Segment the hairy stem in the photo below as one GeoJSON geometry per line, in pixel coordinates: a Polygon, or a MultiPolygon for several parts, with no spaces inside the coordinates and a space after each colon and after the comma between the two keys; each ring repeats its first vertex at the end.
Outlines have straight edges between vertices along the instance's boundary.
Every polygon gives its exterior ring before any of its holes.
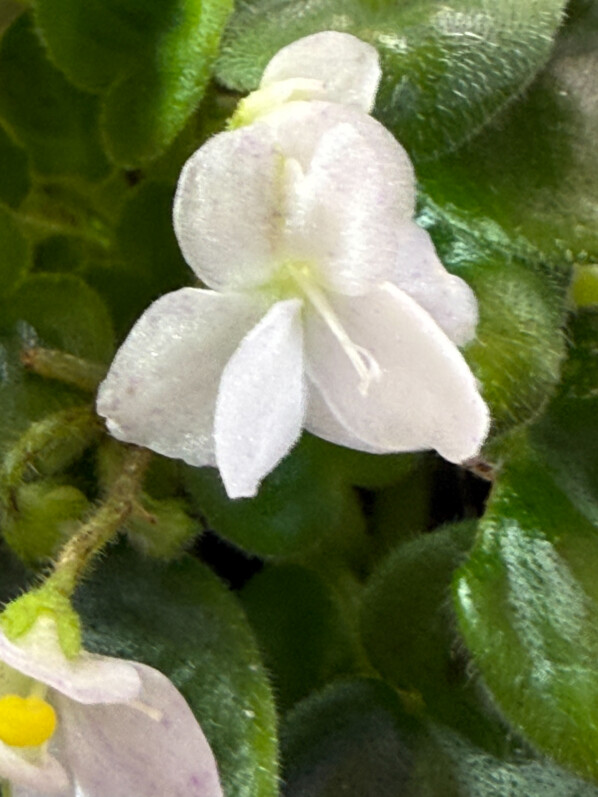
{"type": "Polygon", "coordinates": [[[106,367],[100,363],[91,362],[62,351],[38,347],[24,349],[21,353],[21,361],[25,367],[42,377],[60,381],[78,388],[87,392],[95,392],[99,384],[106,374],[106,367]]]}
{"type": "Polygon", "coordinates": [[[83,524],[65,545],[59,555],[47,582],[67,597],[72,594],[90,562],[113,537],[135,509],[145,472],[153,454],[149,450],[130,446],[122,464],[120,473],[113,482],[103,503],[89,520],[83,524]]]}

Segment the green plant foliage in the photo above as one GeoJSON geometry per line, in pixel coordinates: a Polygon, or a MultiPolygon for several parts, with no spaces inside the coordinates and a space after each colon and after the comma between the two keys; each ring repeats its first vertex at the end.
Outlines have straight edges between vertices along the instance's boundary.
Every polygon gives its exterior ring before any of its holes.
{"type": "Polygon", "coordinates": [[[340,599],[317,573],[307,568],[293,564],[269,565],[249,582],[240,595],[243,605],[261,646],[265,663],[271,672],[280,710],[283,712],[312,691],[323,686],[332,678],[355,670],[358,656],[356,634],[344,612],[340,599]]]}
{"type": "Polygon", "coordinates": [[[36,18],[53,59],[75,85],[91,91],[102,91],[102,131],[110,157],[120,165],[132,168],[155,158],[173,141],[197,106],[205,90],[211,64],[216,54],[222,30],[232,9],[230,0],[167,0],[163,2],[146,2],[136,0],[101,2],[97,0],[87,4],[84,14],[74,0],[36,0],[36,18]]]}
{"type": "Polygon", "coordinates": [[[102,150],[97,131],[98,105],[97,99],[74,88],[48,60],[32,28],[30,19],[25,15],[16,20],[3,37],[0,44],[0,117],[29,154],[34,169],[45,175],[71,175],[96,180],[107,175],[108,165],[102,150]]]}
{"type": "Polygon", "coordinates": [[[250,553],[271,557],[284,557],[299,554],[319,545],[324,537],[350,533],[347,523],[361,524],[359,514],[355,511],[354,496],[350,488],[329,469],[307,435],[265,480],[255,498],[234,500],[228,499],[219,475],[214,469],[185,468],[185,483],[196,508],[206,516],[211,527],[220,534],[250,553]]]}
{"type": "Polygon", "coordinates": [[[127,521],[127,530],[129,539],[134,547],[143,553],[154,557],[168,559],[179,555],[184,545],[189,543],[193,538],[200,533],[200,527],[187,513],[184,500],[174,498],[157,500],[148,495],[143,494],[140,500],[142,512],[137,512],[127,521]]]}
{"type": "Polygon", "coordinates": [[[509,0],[499,0],[491,4],[478,0],[453,0],[449,3],[430,0],[414,3],[393,3],[387,0],[311,0],[297,14],[297,4],[291,0],[243,0],[227,29],[217,69],[218,78],[227,86],[243,91],[256,88],[266,63],[281,47],[307,34],[330,29],[352,33],[376,46],[381,54],[384,76],[377,100],[376,115],[390,127],[416,160],[428,159],[442,151],[456,147],[486,123],[508,101],[521,92],[548,58],[551,43],[561,20],[565,3],[555,0],[545,0],[532,4],[509,0]]]}
{"type": "Polygon", "coordinates": [[[598,108],[595,101],[595,87],[598,80],[598,5],[587,2],[573,17],[558,40],[550,62],[524,97],[514,104],[490,127],[457,153],[437,162],[422,165],[419,175],[425,186],[439,201],[448,201],[473,212],[493,217],[512,235],[524,235],[546,253],[565,262],[574,258],[596,260],[598,253],[598,166],[595,154],[595,132],[598,127],[598,108]]]}
{"type": "Polygon", "coordinates": [[[574,324],[575,339],[561,389],[538,426],[501,447],[506,462],[500,471],[471,556],[455,577],[454,590],[462,631],[485,680],[504,715],[512,725],[553,758],[587,776],[598,778],[597,758],[598,738],[591,708],[598,696],[598,678],[595,663],[598,652],[598,593],[594,571],[598,563],[596,455],[597,446],[596,347],[598,340],[596,314],[587,314],[574,324]]]}
{"type": "Polygon", "coordinates": [[[110,318],[105,307],[97,294],[79,278],[72,275],[56,274],[33,274],[23,281],[11,297],[9,305],[4,310],[4,323],[8,325],[26,324],[29,330],[28,335],[31,341],[52,348],[56,348],[93,361],[108,362],[114,350],[114,335],[110,318]]]}
{"type": "Polygon", "coordinates": [[[0,204],[0,297],[8,295],[14,287],[30,268],[31,254],[29,241],[22,233],[11,212],[0,204]]]}
{"type": "Polygon", "coordinates": [[[0,124],[0,162],[2,166],[0,173],[0,201],[12,207],[17,207],[27,193],[30,187],[30,181],[28,159],[25,150],[14,141],[0,124]]]}
{"type": "Polygon", "coordinates": [[[236,600],[206,567],[188,557],[167,565],[145,560],[120,547],[112,553],[79,592],[77,603],[87,629],[84,639],[85,647],[96,651],[145,662],[169,676],[189,702],[214,751],[227,797],[274,797],[277,793],[277,753],[275,715],[272,697],[250,628],[236,600]]]}

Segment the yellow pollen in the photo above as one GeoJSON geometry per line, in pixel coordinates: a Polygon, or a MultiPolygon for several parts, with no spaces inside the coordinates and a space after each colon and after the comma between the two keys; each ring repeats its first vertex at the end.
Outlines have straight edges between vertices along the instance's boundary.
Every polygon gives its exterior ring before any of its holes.
{"type": "Polygon", "coordinates": [[[38,696],[25,697],[9,694],[0,698],[0,740],[8,745],[17,747],[38,746],[49,740],[53,735],[56,725],[56,715],[52,706],[38,696]]]}

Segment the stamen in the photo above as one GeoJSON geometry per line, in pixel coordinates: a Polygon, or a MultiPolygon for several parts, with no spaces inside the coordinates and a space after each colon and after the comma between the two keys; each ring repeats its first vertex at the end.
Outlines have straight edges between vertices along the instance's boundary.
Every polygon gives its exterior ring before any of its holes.
{"type": "Polygon", "coordinates": [[[336,338],[355,369],[360,378],[358,389],[361,395],[367,395],[371,382],[381,379],[381,370],[379,364],[369,351],[351,340],[324,294],[314,283],[304,268],[297,266],[288,266],[291,274],[313,306],[325,321],[330,330],[336,338]]]}
{"type": "Polygon", "coordinates": [[[52,706],[36,695],[26,697],[11,694],[0,697],[0,740],[8,745],[18,747],[33,747],[41,745],[51,738],[56,728],[56,714],[52,706]]]}

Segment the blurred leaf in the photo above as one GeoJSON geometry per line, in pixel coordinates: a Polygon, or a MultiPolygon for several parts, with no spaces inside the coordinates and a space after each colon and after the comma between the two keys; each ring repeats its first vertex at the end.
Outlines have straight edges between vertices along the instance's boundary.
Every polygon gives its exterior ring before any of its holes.
{"type": "Polygon", "coordinates": [[[36,18],[53,59],[75,85],[94,91],[103,91],[102,129],[109,154],[116,163],[131,168],[156,158],[175,138],[199,103],[209,78],[210,68],[217,51],[222,30],[232,8],[232,0],[168,0],[158,3],[148,3],[141,0],[110,0],[89,2],[82,14],[77,0],[36,0],[36,18]]]}
{"type": "Polygon", "coordinates": [[[318,545],[327,536],[351,534],[347,522],[362,525],[351,489],[333,472],[319,456],[317,447],[309,436],[305,436],[292,451],[263,482],[256,498],[231,500],[227,496],[218,473],[215,469],[184,467],[185,483],[194,506],[207,517],[208,522],[217,533],[249,552],[268,557],[282,557],[301,554],[318,545]]]}
{"type": "Polygon", "coordinates": [[[497,723],[491,724],[485,717],[486,712],[479,688],[467,673],[467,659],[459,641],[455,619],[450,607],[450,588],[453,572],[463,561],[472,544],[475,531],[474,521],[447,526],[433,533],[423,534],[400,545],[370,578],[363,598],[361,623],[364,645],[371,662],[384,678],[400,689],[420,692],[428,714],[470,736],[479,744],[502,752],[504,731],[497,723]]]}
{"type": "Polygon", "coordinates": [[[16,207],[26,195],[30,187],[30,179],[27,154],[23,148],[16,144],[0,124],[0,162],[2,166],[0,173],[0,201],[12,207],[16,207]]]}
{"type": "Polygon", "coordinates": [[[22,233],[11,212],[0,204],[0,297],[7,296],[30,267],[31,255],[29,243],[22,233]]]}
{"type": "Polygon", "coordinates": [[[597,463],[598,423],[597,365],[598,325],[596,313],[586,313],[573,324],[574,339],[562,386],[543,419],[527,433],[504,441],[499,450],[506,461],[500,471],[471,556],[454,578],[455,597],[463,633],[475,660],[500,709],[515,728],[559,762],[587,776],[598,778],[598,738],[593,707],[598,701],[598,583],[595,576],[598,565],[597,463]]]}
{"type": "Polygon", "coordinates": [[[598,82],[598,5],[593,2],[582,5],[558,39],[551,61],[522,99],[514,103],[479,136],[458,152],[438,162],[422,165],[417,174],[426,189],[441,203],[450,202],[470,211],[495,218],[512,237],[524,235],[546,253],[563,261],[589,258],[595,262],[598,257],[598,161],[596,157],[596,131],[598,127],[598,104],[596,100],[596,86],[598,82]]]}
{"type": "Polygon", "coordinates": [[[273,686],[278,697],[279,710],[284,711],[313,690],[321,687],[332,678],[355,669],[357,657],[357,640],[337,596],[318,574],[307,568],[292,564],[266,565],[265,569],[253,577],[239,595],[260,644],[266,665],[272,673],[273,686]]]}
{"type": "Polygon", "coordinates": [[[96,293],[79,278],[73,275],[57,274],[33,274],[26,278],[12,295],[9,304],[3,308],[3,325],[8,326],[17,323],[27,325],[31,344],[35,342],[50,348],[56,348],[93,361],[106,362],[110,360],[114,349],[114,336],[110,318],[104,305],[96,293]]]}
{"type": "Polygon", "coordinates": [[[548,58],[552,41],[561,20],[565,3],[560,0],[540,0],[531,4],[513,0],[497,0],[491,4],[482,0],[423,0],[417,3],[394,3],[388,0],[314,0],[299,7],[294,0],[244,0],[230,23],[223,41],[223,51],[217,66],[217,75],[225,85],[243,91],[256,88],[267,62],[280,48],[305,35],[324,30],[343,30],[377,46],[381,56],[384,74],[377,100],[376,115],[391,128],[415,160],[430,158],[442,151],[456,147],[480,128],[510,99],[521,92],[548,58]]]}
{"type": "Polygon", "coordinates": [[[79,591],[77,605],[84,622],[86,647],[97,652],[142,661],[166,674],[181,691],[191,706],[214,751],[227,797],[274,797],[277,793],[277,768],[275,714],[272,697],[249,626],[236,600],[207,568],[188,556],[169,564],[142,559],[121,547],[112,552],[79,591]]]}
{"type": "Polygon", "coordinates": [[[102,150],[97,132],[98,102],[95,98],[74,88],[47,59],[42,46],[36,37],[28,17],[22,15],[5,34],[0,43],[0,116],[29,154],[35,170],[46,175],[71,175],[96,180],[107,175],[108,165],[102,150]]]}

